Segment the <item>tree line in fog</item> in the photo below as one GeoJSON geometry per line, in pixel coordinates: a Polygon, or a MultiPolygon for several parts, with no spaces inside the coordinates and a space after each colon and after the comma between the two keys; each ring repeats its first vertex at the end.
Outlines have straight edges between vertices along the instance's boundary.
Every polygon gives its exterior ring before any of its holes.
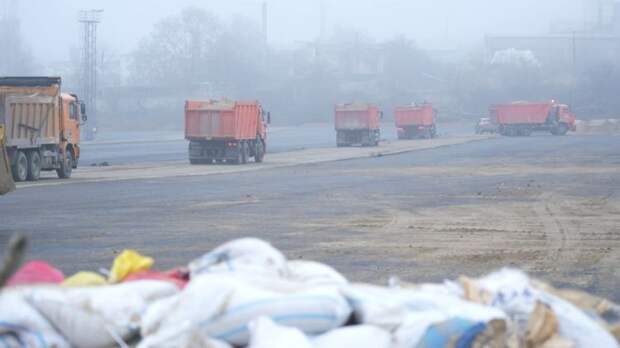
{"type": "MultiPolygon", "coordinates": [[[[440,120],[472,120],[487,115],[489,104],[519,100],[541,100],[556,99],[570,104],[581,118],[611,117],[620,116],[620,100],[615,96],[620,88],[620,61],[616,59],[579,68],[540,60],[528,50],[505,50],[501,52],[490,52],[482,46],[464,50],[431,51],[417,46],[414,38],[398,37],[385,41],[378,41],[362,32],[340,28],[327,38],[309,42],[297,42],[285,48],[275,47],[266,42],[259,24],[244,18],[224,20],[202,9],[191,7],[160,20],[128,56],[113,55],[114,50],[102,49],[99,59],[99,120],[101,128],[178,129],[182,127],[184,99],[228,98],[233,99],[259,99],[271,111],[277,124],[298,124],[306,122],[331,122],[334,104],[339,102],[364,101],[379,104],[389,118],[393,106],[415,102],[432,101],[440,113],[440,120]]],[[[39,70],[15,28],[5,20],[0,22],[0,75],[41,74],[39,70]]],[[[79,54],[73,54],[69,68],[61,71],[67,87],[79,91],[79,54]]]]}

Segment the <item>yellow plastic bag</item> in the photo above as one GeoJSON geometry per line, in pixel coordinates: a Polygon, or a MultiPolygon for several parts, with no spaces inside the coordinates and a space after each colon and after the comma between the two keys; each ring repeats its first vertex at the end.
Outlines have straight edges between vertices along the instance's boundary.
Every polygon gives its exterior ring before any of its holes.
{"type": "Polygon", "coordinates": [[[106,278],[97,273],[93,272],[81,271],[68,278],[63,281],[62,286],[70,287],[91,286],[98,286],[107,284],[106,278]]]}
{"type": "Polygon", "coordinates": [[[148,270],[151,268],[154,263],[153,258],[141,255],[137,251],[128,249],[123,251],[122,253],[115,258],[109,277],[109,283],[117,283],[121,281],[131,274],[137,272],[148,270]]]}

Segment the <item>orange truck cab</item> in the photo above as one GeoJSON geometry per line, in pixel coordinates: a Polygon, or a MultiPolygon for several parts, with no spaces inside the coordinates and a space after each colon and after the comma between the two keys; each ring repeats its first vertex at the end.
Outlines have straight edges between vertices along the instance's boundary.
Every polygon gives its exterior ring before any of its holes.
{"type": "Polygon", "coordinates": [[[565,135],[570,131],[576,131],[576,118],[567,105],[552,101],[548,102],[517,102],[493,105],[490,109],[491,118],[498,127],[498,132],[503,135],[510,136],[528,136],[535,131],[547,131],[554,135],[565,135]]]}
{"type": "Polygon", "coordinates": [[[0,77],[0,123],[5,126],[6,148],[10,161],[13,176],[16,181],[39,180],[40,172],[55,170],[60,178],[70,178],[73,169],[77,168],[80,155],[80,123],[86,120],[85,106],[76,95],[61,93],[61,77],[0,77]]]}
{"type": "Polygon", "coordinates": [[[377,106],[371,104],[361,103],[352,103],[348,104],[340,104],[335,106],[335,127],[338,147],[357,145],[366,146],[378,146],[380,139],[380,121],[383,115],[377,106]]]}
{"type": "Polygon", "coordinates": [[[437,135],[435,122],[436,112],[431,103],[423,103],[397,107],[394,112],[395,124],[396,125],[399,139],[428,138],[433,138],[437,135]]]}
{"type": "Polygon", "coordinates": [[[185,108],[185,137],[189,142],[189,159],[191,164],[206,164],[228,162],[226,163],[245,164],[252,156],[256,162],[262,162],[267,148],[267,125],[270,121],[270,113],[264,111],[259,101],[232,101],[224,99],[222,100],[196,101],[186,101],[185,108]]]}

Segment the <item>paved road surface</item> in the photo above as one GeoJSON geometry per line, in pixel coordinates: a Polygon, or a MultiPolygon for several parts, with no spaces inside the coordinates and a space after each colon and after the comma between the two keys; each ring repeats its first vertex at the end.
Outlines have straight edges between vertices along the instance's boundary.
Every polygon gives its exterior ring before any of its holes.
{"type": "MultiPolygon", "coordinates": [[[[165,131],[160,132],[120,132],[104,134],[100,134],[96,142],[86,142],[82,144],[82,151],[81,166],[87,166],[96,163],[106,162],[115,165],[169,161],[178,161],[187,160],[187,152],[188,142],[183,139],[183,132],[165,131]]],[[[331,124],[308,124],[300,127],[270,127],[269,134],[268,152],[273,153],[312,148],[326,148],[335,146],[335,132],[331,124]]],[[[468,124],[458,123],[438,124],[439,136],[460,136],[473,134],[473,128],[468,124]]],[[[386,140],[395,140],[397,135],[393,124],[385,123],[382,126],[382,138],[386,140]]]]}
{"type": "Polygon", "coordinates": [[[155,257],[159,266],[165,268],[184,263],[224,241],[245,236],[266,238],[293,258],[315,259],[330,263],[354,279],[381,282],[393,273],[411,281],[434,281],[463,274],[475,275],[506,265],[519,266],[561,285],[577,286],[618,300],[620,252],[620,136],[535,136],[527,138],[500,138],[403,154],[221,175],[159,178],[24,188],[0,200],[0,247],[4,247],[11,233],[20,232],[31,237],[30,257],[47,259],[70,272],[109,265],[113,257],[125,247],[135,248],[155,257]]]}

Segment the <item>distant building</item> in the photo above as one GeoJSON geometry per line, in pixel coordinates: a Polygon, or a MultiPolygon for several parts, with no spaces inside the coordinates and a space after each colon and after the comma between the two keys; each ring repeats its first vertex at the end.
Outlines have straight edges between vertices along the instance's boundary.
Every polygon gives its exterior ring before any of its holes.
{"type": "Polygon", "coordinates": [[[601,16],[601,18],[610,18],[605,21],[601,21],[587,29],[582,28],[579,30],[569,25],[552,27],[553,34],[528,36],[486,36],[485,41],[485,55],[489,63],[497,52],[512,49],[532,52],[538,61],[545,67],[555,67],[559,69],[573,68],[579,70],[601,63],[616,63],[620,61],[620,2],[614,2],[609,16],[601,16]]]}

